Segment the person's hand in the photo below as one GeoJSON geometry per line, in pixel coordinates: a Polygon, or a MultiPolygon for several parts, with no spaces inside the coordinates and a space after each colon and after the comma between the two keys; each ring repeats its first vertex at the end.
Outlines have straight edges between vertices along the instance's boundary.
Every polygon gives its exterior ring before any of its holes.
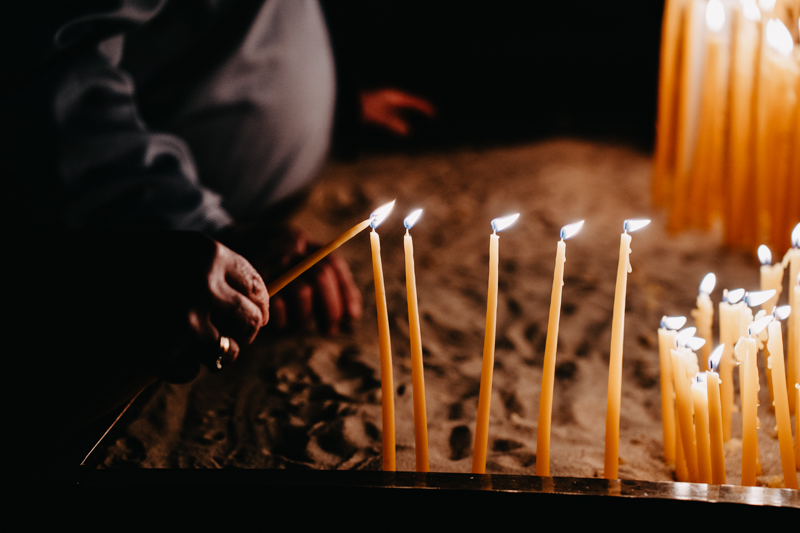
{"type": "Polygon", "coordinates": [[[407,136],[410,130],[409,123],[405,116],[406,111],[418,112],[429,117],[435,116],[435,107],[426,100],[395,89],[386,88],[372,91],[362,91],[360,95],[362,119],[365,124],[374,124],[385,128],[401,136],[407,136]]]}
{"type": "MultiPolygon", "coordinates": [[[[308,327],[315,323],[318,330],[328,334],[336,334],[342,325],[361,318],[362,312],[362,297],[346,262],[334,253],[328,256],[284,288],[275,296],[270,298],[271,325],[278,328],[297,326],[308,327]]],[[[248,258],[268,282],[275,279],[320,247],[309,242],[301,231],[283,226],[234,229],[222,238],[248,258]]]]}

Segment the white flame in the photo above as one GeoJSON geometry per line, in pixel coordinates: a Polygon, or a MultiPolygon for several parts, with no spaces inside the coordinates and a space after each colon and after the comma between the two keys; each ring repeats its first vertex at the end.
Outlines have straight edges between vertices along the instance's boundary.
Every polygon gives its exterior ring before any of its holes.
{"type": "Polygon", "coordinates": [[[626,219],[623,226],[624,231],[630,233],[638,230],[644,227],[650,223],[650,219],[626,219]]]}
{"type": "Polygon", "coordinates": [[[378,227],[388,216],[392,210],[395,204],[396,200],[394,200],[391,202],[383,205],[377,208],[371,213],[370,218],[370,225],[373,229],[378,227]]]}
{"type": "Polygon", "coordinates": [[[729,304],[734,304],[739,302],[745,294],[745,290],[741,288],[730,291],[727,291],[724,295],[724,300],[729,304]]]}
{"type": "Polygon", "coordinates": [[[776,0],[760,0],[758,1],[760,9],[766,12],[770,12],[773,10],[776,3],[776,0]]]}
{"type": "Polygon", "coordinates": [[[725,13],[724,8],[720,0],[710,0],[708,4],[707,4],[705,16],[708,27],[715,32],[719,32],[723,27],[725,20],[725,13]]]}
{"type": "Polygon", "coordinates": [[[692,351],[696,351],[700,349],[706,343],[705,339],[698,337],[691,337],[685,341],[684,345],[692,351]]]}
{"type": "MultiPolygon", "coordinates": [[[[793,230],[791,236],[791,243],[794,248],[800,248],[800,223],[798,223],[793,230]]],[[[799,25],[800,27],[800,20],[799,25]]]]}
{"type": "Polygon", "coordinates": [[[686,316],[676,316],[670,317],[664,316],[661,320],[661,328],[672,330],[678,330],[683,327],[686,322],[686,316]]]}
{"type": "Polygon", "coordinates": [[[679,331],[676,337],[676,343],[680,346],[685,345],[688,339],[692,338],[696,332],[696,327],[689,327],[679,331]]]}
{"type": "Polygon", "coordinates": [[[563,226],[560,233],[561,240],[567,240],[574,236],[574,235],[578,233],[584,223],[584,220],[563,226]]]}
{"type": "Polygon", "coordinates": [[[707,376],[705,372],[699,372],[695,375],[695,379],[694,377],[696,383],[703,383],[707,382],[707,376]]]}
{"type": "Polygon", "coordinates": [[[708,273],[703,279],[699,287],[699,292],[710,295],[713,291],[715,287],[716,283],[716,277],[714,273],[708,273]]]}
{"type": "Polygon", "coordinates": [[[520,215],[518,213],[511,215],[494,219],[491,222],[492,229],[496,232],[501,231],[505,229],[515,222],[520,215]]]}
{"type": "Polygon", "coordinates": [[[776,307],[773,311],[773,315],[776,320],[781,321],[787,318],[791,313],[791,305],[783,305],[785,306],[776,307]]]}
{"type": "Polygon", "coordinates": [[[409,214],[404,220],[403,224],[406,229],[411,229],[421,216],[423,209],[417,209],[409,214]]]}
{"type": "Polygon", "coordinates": [[[715,372],[717,370],[724,350],[725,344],[723,343],[718,346],[710,355],[708,359],[708,367],[710,370],[715,372]]]}
{"type": "Polygon", "coordinates": [[[760,261],[762,265],[771,265],[772,261],[772,255],[770,250],[767,246],[762,244],[758,247],[757,254],[760,261]]]}
{"type": "Polygon", "coordinates": [[[791,55],[794,44],[791,34],[782,21],[775,19],[771,19],[767,21],[766,32],[766,41],[768,45],[777,51],[782,55],[787,57],[791,55]]]}
{"type": "Polygon", "coordinates": [[[761,12],[754,0],[741,0],[742,8],[743,13],[746,18],[752,21],[761,21],[761,12]]]}
{"type": "Polygon", "coordinates": [[[765,291],[747,292],[745,295],[745,302],[748,307],[753,307],[758,306],[764,303],[773,297],[776,293],[776,289],[763,290],[765,291]]]}
{"type": "Polygon", "coordinates": [[[771,315],[767,315],[758,320],[751,323],[748,327],[748,335],[752,337],[757,335],[775,318],[771,315]]]}

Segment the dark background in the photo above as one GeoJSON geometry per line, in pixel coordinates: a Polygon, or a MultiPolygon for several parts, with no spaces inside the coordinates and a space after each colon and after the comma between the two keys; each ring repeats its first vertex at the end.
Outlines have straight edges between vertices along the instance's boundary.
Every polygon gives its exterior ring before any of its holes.
{"type": "MultiPolygon", "coordinates": [[[[374,130],[361,131],[356,142],[361,150],[424,149],[463,145],[484,145],[524,141],[558,134],[629,143],[650,150],[654,139],[660,34],[663,2],[602,1],[540,2],[496,2],[323,0],[337,62],[341,101],[339,117],[346,115],[347,101],[353,87],[370,88],[393,86],[424,97],[436,104],[439,118],[431,123],[412,116],[413,137],[402,139],[374,130]]],[[[338,120],[337,142],[354,134],[338,120]]]]}

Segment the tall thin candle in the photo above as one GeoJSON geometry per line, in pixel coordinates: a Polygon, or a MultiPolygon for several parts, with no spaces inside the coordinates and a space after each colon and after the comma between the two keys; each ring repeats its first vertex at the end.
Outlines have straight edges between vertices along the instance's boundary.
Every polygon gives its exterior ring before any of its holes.
{"type": "Polygon", "coordinates": [[[404,239],[406,281],[410,342],[410,347],[413,393],[415,438],[416,468],[417,472],[429,472],[429,467],[426,404],[422,353],[421,334],[417,295],[414,261],[413,242],[409,231],[416,222],[423,211],[419,209],[408,215],[404,221],[406,232],[404,239]]]}
{"type": "Polygon", "coordinates": [[[660,369],[661,398],[662,402],[662,432],[664,461],[671,464],[676,462],[676,450],[674,392],[671,356],[671,351],[675,346],[676,330],[681,328],[686,322],[685,317],[665,317],[661,320],[661,326],[658,330],[660,369]]]}
{"type": "Polygon", "coordinates": [[[786,385],[785,380],[781,325],[780,321],[773,321],[768,326],[769,336],[768,345],[770,354],[768,364],[772,372],[775,398],[773,404],[775,409],[782,469],[784,477],[784,484],[786,488],[798,489],[798,484],[795,472],[796,467],[792,442],[791,423],[786,385]]]}
{"type": "Polygon", "coordinates": [[[693,317],[697,328],[698,336],[702,338],[706,341],[702,348],[700,370],[706,370],[705,364],[711,353],[713,316],[714,312],[712,303],[710,299],[710,294],[714,289],[716,282],[716,277],[712,272],[705,276],[700,285],[699,292],[696,302],[697,308],[691,311],[693,317]]]}
{"type": "Polygon", "coordinates": [[[537,449],[536,472],[538,476],[550,476],[550,436],[554,381],[561,303],[566,246],[565,241],[575,235],[580,229],[584,221],[576,223],[564,226],[561,230],[561,239],[557,244],[557,251],[555,264],[546,342],[540,397],[537,436],[537,449]]]}
{"type": "Polygon", "coordinates": [[[650,220],[625,220],[620,241],[620,247],[612,322],[607,402],[604,466],[604,478],[609,479],[617,479],[619,462],[619,432],[622,368],[624,325],[625,305],[627,282],[627,276],[631,269],[629,258],[631,238],[628,232],[633,232],[649,224],[650,220]]]}
{"type": "Polygon", "coordinates": [[[722,429],[722,416],[720,394],[720,383],[719,376],[716,372],[724,347],[722,345],[716,348],[708,360],[707,385],[709,420],[709,432],[712,478],[712,484],[726,484],[726,475],[722,429]]]}
{"type": "Polygon", "coordinates": [[[488,287],[486,325],[483,352],[482,368],[474,446],[472,472],[479,474],[485,473],[488,442],[488,433],[495,346],[497,305],[498,298],[499,240],[497,232],[506,228],[518,218],[519,214],[495,219],[492,222],[493,233],[490,237],[489,280],[488,287]]]}

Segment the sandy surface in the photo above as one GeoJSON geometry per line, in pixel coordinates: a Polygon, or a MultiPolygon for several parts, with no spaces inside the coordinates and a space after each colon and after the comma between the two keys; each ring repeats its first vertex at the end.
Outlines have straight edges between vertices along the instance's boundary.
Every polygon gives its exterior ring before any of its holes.
{"type": "MultiPolygon", "coordinates": [[[[431,471],[468,472],[471,466],[485,321],[490,219],[518,211],[522,217],[500,237],[500,296],[487,473],[535,474],[539,391],[556,243],[561,225],[585,218],[583,231],[568,243],[552,424],[551,474],[557,476],[602,477],[610,334],[619,239],[624,218],[651,217],[654,223],[633,235],[624,349],[619,477],[626,479],[673,480],[673,472],[662,460],[659,367],[656,332],[661,315],[690,315],[702,276],[713,270],[719,279],[712,300],[719,301],[722,288],[758,289],[758,262],[751,255],[722,249],[717,234],[689,233],[675,237],[665,233],[665,215],[650,208],[651,157],[627,148],[569,140],[555,140],[531,145],[418,156],[370,156],[352,164],[331,163],[295,223],[320,242],[328,240],[366,216],[373,208],[396,197],[396,210],[380,229],[392,338],[396,409],[398,470],[415,469],[411,381],[401,219],[415,207],[426,211],[413,230],[423,340],[431,471]]],[[[133,410],[88,461],[93,466],[380,469],[381,415],[377,326],[368,237],[364,232],[341,249],[364,295],[365,317],[349,331],[329,338],[310,331],[279,333],[265,330],[234,366],[217,375],[204,374],[189,385],[162,384],[133,410]]],[[[774,417],[769,411],[762,367],[759,441],[765,485],[781,474],[774,417]]],[[[729,483],[740,482],[741,417],[736,412],[726,459],[729,483]]]]}

